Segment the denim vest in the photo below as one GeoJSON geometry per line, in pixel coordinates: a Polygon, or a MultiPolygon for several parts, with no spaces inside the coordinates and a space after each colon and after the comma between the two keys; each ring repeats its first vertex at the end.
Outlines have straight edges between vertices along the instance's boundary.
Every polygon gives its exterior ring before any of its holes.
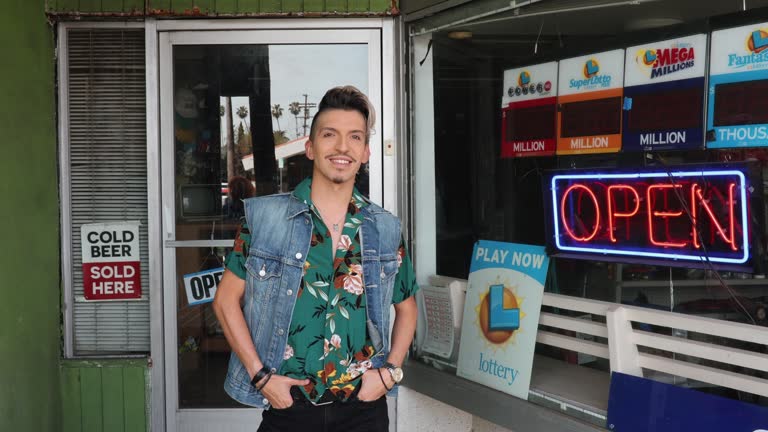
{"type": "MultiPolygon", "coordinates": [[[[294,308],[303,273],[303,268],[310,246],[313,224],[309,207],[288,193],[245,199],[245,216],[252,236],[246,266],[247,271],[246,286],[242,306],[244,316],[257,352],[263,364],[274,372],[280,371],[294,308]]],[[[374,368],[382,367],[389,353],[390,307],[393,295],[395,277],[398,271],[397,252],[401,237],[400,220],[380,207],[370,203],[358,214],[363,220],[360,231],[366,301],[367,330],[376,352],[371,359],[374,368]]],[[[237,355],[232,352],[224,389],[234,399],[243,404],[259,408],[268,408],[268,400],[250,384],[250,377],[237,355]]],[[[388,395],[396,396],[396,388],[388,395]]]]}

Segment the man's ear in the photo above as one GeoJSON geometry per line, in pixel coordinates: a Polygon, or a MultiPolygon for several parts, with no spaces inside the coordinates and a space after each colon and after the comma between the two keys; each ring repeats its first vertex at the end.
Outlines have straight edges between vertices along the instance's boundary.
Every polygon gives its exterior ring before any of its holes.
{"type": "Polygon", "coordinates": [[[306,157],[310,160],[314,160],[314,156],[313,151],[312,142],[309,138],[305,143],[305,153],[306,157]]]}

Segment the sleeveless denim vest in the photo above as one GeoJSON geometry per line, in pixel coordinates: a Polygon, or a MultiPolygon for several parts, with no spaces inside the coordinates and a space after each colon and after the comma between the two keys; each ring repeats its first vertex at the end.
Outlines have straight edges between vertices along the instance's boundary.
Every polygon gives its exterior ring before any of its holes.
{"type": "MultiPolygon", "coordinates": [[[[246,266],[247,271],[246,286],[242,306],[245,319],[257,352],[263,364],[274,372],[280,371],[294,307],[303,273],[303,268],[310,246],[313,224],[309,207],[288,193],[245,199],[245,216],[252,236],[246,266]]],[[[401,237],[400,220],[376,204],[369,204],[358,214],[363,220],[360,231],[366,301],[367,330],[376,352],[371,359],[374,368],[383,367],[389,352],[390,310],[396,274],[398,270],[397,253],[401,237]]],[[[268,400],[252,386],[246,369],[233,351],[230,358],[229,367],[224,386],[226,392],[234,399],[243,404],[259,408],[268,408],[268,400]]],[[[388,395],[396,397],[396,387],[388,395]]]]}

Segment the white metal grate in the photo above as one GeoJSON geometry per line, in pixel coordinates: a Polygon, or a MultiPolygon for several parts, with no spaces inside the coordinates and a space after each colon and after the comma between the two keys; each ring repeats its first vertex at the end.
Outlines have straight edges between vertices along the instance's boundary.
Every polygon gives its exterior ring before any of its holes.
{"type": "Polygon", "coordinates": [[[71,250],[73,307],[74,355],[107,354],[150,351],[150,336],[147,219],[148,215],[144,29],[97,29],[71,29],[67,32],[68,82],[62,84],[68,89],[69,141],[69,160],[61,162],[69,164],[70,173],[69,184],[71,244],[62,246],[71,250]],[[140,301],[88,302],[83,299],[82,260],[80,230],[81,224],[125,221],[140,220],[141,283],[143,296],[140,301]]]}

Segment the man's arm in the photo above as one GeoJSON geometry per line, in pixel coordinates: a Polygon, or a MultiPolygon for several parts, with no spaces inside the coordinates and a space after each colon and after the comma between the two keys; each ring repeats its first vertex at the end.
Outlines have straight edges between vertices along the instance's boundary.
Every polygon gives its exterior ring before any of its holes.
{"type": "Polygon", "coordinates": [[[394,365],[401,366],[410,347],[414,337],[417,322],[418,310],[414,295],[405,300],[394,305],[396,316],[394,321],[391,342],[391,349],[387,361],[394,365]]]}
{"type": "MultiPolygon", "coordinates": [[[[227,269],[218,285],[213,304],[215,314],[221,325],[228,343],[245,367],[251,378],[264,366],[256,351],[240,305],[245,291],[245,281],[227,269]]],[[[285,408],[291,406],[293,402],[290,393],[290,387],[294,385],[302,386],[308,384],[308,380],[298,380],[282,376],[274,375],[261,389],[262,394],[267,398],[272,406],[276,408],[285,408]]]]}
{"type": "MultiPolygon", "coordinates": [[[[412,296],[394,305],[396,315],[393,325],[391,349],[387,359],[389,363],[400,366],[403,362],[414,337],[417,321],[418,311],[415,296],[412,296]]],[[[391,389],[395,382],[391,375],[388,371],[381,369],[370,369],[363,376],[363,386],[358,396],[361,400],[368,401],[375,400],[386,394],[387,390],[382,381],[386,382],[386,386],[391,389]]]]}
{"type": "Polygon", "coordinates": [[[213,304],[213,309],[222,328],[227,341],[232,349],[237,355],[245,367],[249,375],[253,377],[263,366],[256,351],[240,305],[245,291],[245,281],[227,269],[218,285],[213,304]]]}

